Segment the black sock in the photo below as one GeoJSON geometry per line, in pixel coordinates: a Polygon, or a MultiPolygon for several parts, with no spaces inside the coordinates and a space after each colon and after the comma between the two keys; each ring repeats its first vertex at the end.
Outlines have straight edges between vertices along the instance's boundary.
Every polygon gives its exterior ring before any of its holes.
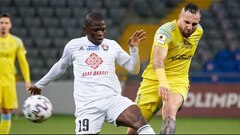
{"type": "Polygon", "coordinates": [[[164,119],[161,129],[160,134],[175,134],[176,124],[176,120],[173,119],[169,117],[168,117],[164,119]]]}

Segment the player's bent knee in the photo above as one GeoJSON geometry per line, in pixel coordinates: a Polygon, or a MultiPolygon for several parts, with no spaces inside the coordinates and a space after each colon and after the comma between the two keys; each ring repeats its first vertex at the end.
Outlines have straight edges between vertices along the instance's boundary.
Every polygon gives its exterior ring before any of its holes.
{"type": "Polygon", "coordinates": [[[136,105],[134,105],[130,107],[129,110],[130,113],[129,116],[128,115],[131,125],[131,127],[136,130],[137,130],[141,127],[147,124],[147,122],[143,116],[141,111],[139,107],[136,105]]]}
{"type": "Polygon", "coordinates": [[[141,114],[140,115],[136,115],[132,120],[131,122],[132,124],[132,128],[136,130],[137,130],[141,127],[148,124],[147,123],[147,122],[141,114]]]}
{"type": "Polygon", "coordinates": [[[118,125],[120,125],[130,127],[136,130],[137,129],[141,127],[141,126],[146,124],[147,123],[145,119],[143,117],[141,111],[138,107],[137,105],[132,105],[130,106],[126,109],[118,116],[117,120],[116,120],[118,125]]]}

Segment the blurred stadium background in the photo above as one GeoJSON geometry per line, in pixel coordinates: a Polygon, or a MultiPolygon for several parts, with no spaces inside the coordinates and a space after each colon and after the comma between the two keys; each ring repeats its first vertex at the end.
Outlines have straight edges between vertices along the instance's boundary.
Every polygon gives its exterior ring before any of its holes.
{"type": "MultiPolygon", "coordinates": [[[[13,26],[12,33],[22,38],[28,52],[27,56],[28,58],[31,70],[31,77],[34,82],[40,79],[61,56],[65,44],[71,39],[83,36],[82,28],[84,17],[89,11],[99,11],[106,17],[107,29],[106,37],[117,40],[122,46],[124,50],[128,51],[127,41],[130,35],[137,29],[143,29],[147,31],[147,38],[140,47],[141,72],[144,70],[148,63],[152,43],[155,32],[160,25],[177,17],[180,10],[187,2],[193,2],[199,5],[202,10],[202,18],[200,23],[204,30],[204,34],[199,44],[197,52],[193,58],[190,73],[191,86],[188,98],[184,105],[184,109],[179,114],[179,118],[191,117],[194,121],[193,117],[200,118],[233,118],[240,127],[240,43],[240,0],[0,0],[0,12],[6,12],[11,14],[13,18],[13,26]]],[[[74,107],[72,95],[72,84],[73,76],[71,67],[69,70],[59,79],[45,88],[43,95],[47,96],[53,103],[54,109],[54,114],[68,115],[74,113],[74,107]]],[[[141,73],[138,75],[129,75],[123,68],[117,67],[117,73],[122,83],[123,89],[123,94],[131,99],[135,98],[137,89],[141,80],[141,73]]],[[[19,112],[21,115],[22,103],[29,96],[24,90],[24,86],[20,72],[16,76],[18,80],[19,108],[19,112]]],[[[230,131],[225,133],[240,133],[239,129],[236,131],[230,131]]],[[[13,127],[11,132],[15,134],[17,129],[13,127]]],[[[234,122],[228,121],[229,127],[234,122]]],[[[161,126],[159,121],[158,126],[161,126]]]]}

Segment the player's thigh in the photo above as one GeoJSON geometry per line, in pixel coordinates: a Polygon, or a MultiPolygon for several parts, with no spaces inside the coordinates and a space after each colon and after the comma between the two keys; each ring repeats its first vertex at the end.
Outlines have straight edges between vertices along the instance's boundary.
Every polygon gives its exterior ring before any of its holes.
{"type": "Polygon", "coordinates": [[[182,105],[184,100],[184,97],[186,97],[188,89],[187,87],[182,85],[177,85],[179,86],[171,87],[171,95],[169,96],[169,100],[164,102],[163,105],[162,112],[163,110],[163,116],[164,114],[168,114],[172,113],[172,115],[176,115],[177,112],[182,105]]]}
{"type": "Polygon", "coordinates": [[[147,121],[151,121],[150,120],[154,114],[158,111],[161,106],[161,99],[158,95],[158,88],[159,84],[158,81],[154,81],[146,79],[144,79],[141,83],[141,85],[137,93],[137,96],[135,101],[141,110],[143,115],[147,121]]]}
{"type": "Polygon", "coordinates": [[[137,105],[133,101],[126,97],[119,95],[117,95],[112,97],[107,101],[109,101],[108,105],[109,105],[106,111],[107,113],[106,121],[115,125],[116,126],[118,126],[118,124],[117,120],[120,115],[129,107],[133,105],[137,105]]]}
{"type": "Polygon", "coordinates": [[[1,108],[12,109],[18,108],[17,95],[16,90],[16,86],[14,85],[9,85],[7,86],[1,86],[0,90],[1,92],[1,108]]]}
{"type": "Polygon", "coordinates": [[[189,85],[182,85],[178,84],[180,85],[177,84],[175,85],[171,85],[171,92],[177,94],[181,95],[185,101],[186,97],[187,99],[187,94],[189,90],[189,85]]]}
{"type": "Polygon", "coordinates": [[[75,121],[75,126],[76,124],[75,130],[76,134],[96,134],[100,132],[103,124],[105,120],[105,112],[99,110],[95,108],[91,108],[93,109],[86,109],[81,111],[77,113],[75,121]]]}

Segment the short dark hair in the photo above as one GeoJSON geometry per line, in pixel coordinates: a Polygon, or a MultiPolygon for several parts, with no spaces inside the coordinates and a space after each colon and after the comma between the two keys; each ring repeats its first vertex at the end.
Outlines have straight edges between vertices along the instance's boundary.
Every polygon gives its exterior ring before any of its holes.
{"type": "Polygon", "coordinates": [[[11,15],[8,13],[1,13],[0,16],[0,18],[5,17],[11,18],[11,15]]]}
{"type": "Polygon", "coordinates": [[[193,14],[200,13],[200,9],[199,8],[196,4],[192,3],[187,3],[185,7],[184,6],[184,11],[187,12],[188,11],[192,13],[193,14]]]}
{"type": "Polygon", "coordinates": [[[88,13],[85,18],[84,24],[85,26],[89,25],[94,21],[103,21],[104,19],[103,15],[101,13],[94,11],[89,13],[88,13]]]}

